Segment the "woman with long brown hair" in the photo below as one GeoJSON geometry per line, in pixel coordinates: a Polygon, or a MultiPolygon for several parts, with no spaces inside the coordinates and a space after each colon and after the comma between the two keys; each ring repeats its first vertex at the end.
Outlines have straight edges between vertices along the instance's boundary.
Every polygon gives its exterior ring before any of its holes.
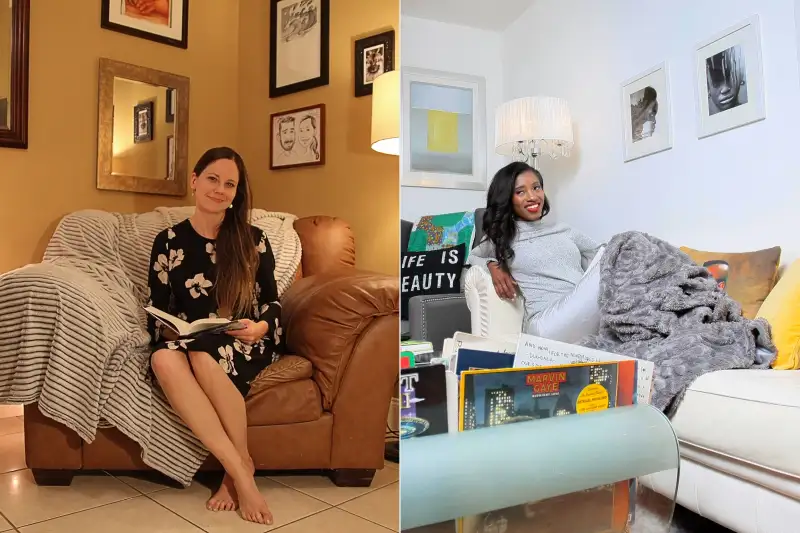
{"type": "Polygon", "coordinates": [[[150,305],[190,322],[203,318],[227,318],[239,320],[245,328],[221,333],[208,333],[192,339],[180,339],[152,317],[148,322],[153,344],[151,367],[155,378],[174,410],[226,470],[220,489],[208,500],[207,509],[215,511],[240,509],[243,519],[263,524],[272,524],[272,515],[254,480],[254,466],[247,447],[247,425],[244,399],[254,378],[268,365],[277,360],[281,349],[280,307],[274,275],[275,261],[269,242],[264,232],[250,224],[251,198],[246,168],[240,155],[226,146],[208,150],[198,161],[190,178],[196,209],[190,218],[159,233],[153,244],[149,273],[150,305]]]}

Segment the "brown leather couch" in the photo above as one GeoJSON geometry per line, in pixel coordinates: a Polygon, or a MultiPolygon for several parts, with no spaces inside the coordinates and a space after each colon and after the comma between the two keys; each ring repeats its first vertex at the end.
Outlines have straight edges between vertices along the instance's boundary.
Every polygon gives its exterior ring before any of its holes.
{"type": "MultiPolygon", "coordinates": [[[[349,226],[340,219],[318,216],[296,220],[295,225],[303,246],[301,272],[282,300],[285,333],[290,354],[268,368],[256,379],[246,400],[249,426],[249,447],[257,470],[324,470],[338,486],[369,486],[376,469],[384,468],[384,443],[388,411],[398,373],[399,291],[397,277],[355,270],[355,242],[349,226]]],[[[25,405],[24,425],[26,461],[39,485],[68,485],[77,470],[129,471],[150,469],[141,460],[139,446],[116,429],[100,429],[90,445],[70,429],[42,415],[36,404],[25,405]]],[[[200,469],[222,469],[212,455],[200,469]]]]}

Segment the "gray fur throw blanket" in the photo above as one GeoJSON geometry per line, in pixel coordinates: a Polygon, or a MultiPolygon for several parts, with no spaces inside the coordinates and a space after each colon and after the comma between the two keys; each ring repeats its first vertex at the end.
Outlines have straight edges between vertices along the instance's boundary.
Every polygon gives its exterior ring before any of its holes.
{"type": "Polygon", "coordinates": [[[614,236],[607,246],[601,261],[600,301],[601,321],[599,333],[582,340],[580,344],[592,348],[652,361],[655,365],[651,404],[671,416],[677,409],[687,388],[701,375],[714,371],[745,368],[768,368],[776,353],[771,337],[770,326],[764,319],[748,320],[742,316],[740,305],[719,288],[710,273],[677,248],[662,240],[640,232],[626,232],[614,236]]]}

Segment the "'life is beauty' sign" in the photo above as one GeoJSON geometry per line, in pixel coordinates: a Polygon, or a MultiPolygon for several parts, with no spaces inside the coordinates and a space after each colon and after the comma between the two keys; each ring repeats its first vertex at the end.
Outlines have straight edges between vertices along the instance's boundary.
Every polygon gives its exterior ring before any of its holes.
{"type": "Polygon", "coordinates": [[[401,272],[402,313],[405,320],[407,316],[407,306],[409,298],[420,295],[445,294],[460,293],[461,277],[466,256],[466,244],[461,244],[454,247],[422,252],[407,252],[402,255],[401,272]]]}

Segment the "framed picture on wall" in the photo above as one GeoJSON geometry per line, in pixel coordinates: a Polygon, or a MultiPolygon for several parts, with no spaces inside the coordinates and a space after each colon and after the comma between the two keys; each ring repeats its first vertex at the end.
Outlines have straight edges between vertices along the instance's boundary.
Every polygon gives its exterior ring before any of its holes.
{"type": "Polygon", "coordinates": [[[188,47],[188,10],[189,0],[101,0],[101,27],[110,30],[141,38],[185,49],[188,47]]]}
{"type": "Polygon", "coordinates": [[[698,137],[703,138],[762,120],[766,118],[764,85],[759,18],[756,14],[743,22],[725,30],[698,45],[695,54],[695,64],[698,120],[697,118],[698,137]]]}
{"type": "Polygon", "coordinates": [[[270,21],[270,80],[269,97],[273,98],[327,85],[329,81],[329,0],[271,0],[270,21]]]}
{"type": "Polygon", "coordinates": [[[621,104],[622,112],[623,148],[624,161],[627,162],[672,148],[672,120],[668,65],[664,62],[623,82],[621,88],[622,100],[621,104]]]}
{"type": "Polygon", "coordinates": [[[165,123],[174,123],[175,119],[176,99],[176,90],[173,88],[167,88],[166,91],[165,119],[165,123]]]}
{"type": "Polygon", "coordinates": [[[401,147],[401,185],[408,186],[452,189],[485,190],[487,185],[486,176],[486,120],[485,79],[481,77],[409,67],[403,67],[401,73],[401,147]]]}
{"type": "Polygon", "coordinates": [[[372,84],[375,78],[386,72],[394,70],[395,30],[391,30],[376,35],[357,40],[355,44],[355,96],[360,97],[372,94],[372,84]]]}
{"type": "Polygon", "coordinates": [[[271,114],[270,157],[270,169],[275,170],[302,167],[324,165],[325,161],[325,104],[318,104],[312,106],[271,114]]]}
{"type": "Polygon", "coordinates": [[[153,119],[154,101],[148,101],[134,106],[133,118],[134,134],[134,143],[137,144],[145,142],[149,142],[153,140],[153,119]]]}

